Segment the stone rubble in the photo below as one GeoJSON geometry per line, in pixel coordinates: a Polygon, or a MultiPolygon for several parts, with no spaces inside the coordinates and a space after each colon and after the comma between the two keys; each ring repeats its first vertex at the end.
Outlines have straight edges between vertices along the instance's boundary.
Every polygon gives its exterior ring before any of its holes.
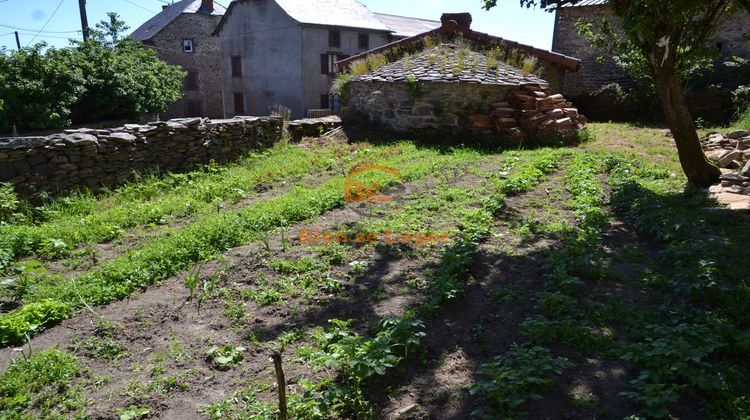
{"type": "Polygon", "coordinates": [[[509,140],[511,144],[519,144],[528,138],[546,138],[557,135],[566,138],[573,136],[587,125],[587,119],[578,113],[577,109],[560,94],[553,94],[548,85],[534,84],[527,84],[518,89],[509,92],[504,101],[492,104],[492,108],[489,117],[498,135],[509,140]]]}
{"type": "Polygon", "coordinates": [[[750,210],[750,130],[738,130],[724,135],[717,133],[711,133],[701,140],[701,144],[706,156],[720,167],[723,174],[720,179],[720,183],[712,186],[708,190],[711,197],[730,209],[737,210],[750,210]]]}

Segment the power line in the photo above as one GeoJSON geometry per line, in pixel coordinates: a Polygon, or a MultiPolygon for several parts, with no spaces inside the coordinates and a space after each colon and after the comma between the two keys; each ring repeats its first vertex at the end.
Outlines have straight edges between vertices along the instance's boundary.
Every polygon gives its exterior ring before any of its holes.
{"type": "Polygon", "coordinates": [[[59,9],[64,1],[65,0],[60,0],[60,1],[55,9],[48,19],[42,27],[32,39],[27,44],[27,46],[31,44],[46,27],[48,25],[59,9]]]}
{"type": "MultiPolygon", "coordinates": [[[[25,31],[34,32],[38,31],[36,29],[32,29],[13,26],[10,25],[0,24],[0,27],[10,28],[11,29],[25,31]]],[[[72,30],[70,31],[39,31],[42,33],[56,33],[60,34],[65,33],[71,33],[82,32],[79,30],[72,30]]]]}
{"type": "Polygon", "coordinates": [[[151,13],[158,13],[154,11],[146,8],[130,0],[125,0],[126,2],[131,4],[135,6],[151,13]]]}

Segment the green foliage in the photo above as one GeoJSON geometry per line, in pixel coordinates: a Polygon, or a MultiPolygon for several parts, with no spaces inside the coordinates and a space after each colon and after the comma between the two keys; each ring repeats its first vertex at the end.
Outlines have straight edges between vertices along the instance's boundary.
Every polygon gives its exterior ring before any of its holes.
{"type": "Polygon", "coordinates": [[[85,398],[78,387],[73,386],[73,382],[80,371],[79,365],[76,358],[60,350],[54,348],[36,353],[27,360],[22,358],[16,358],[0,376],[0,418],[20,418],[18,414],[26,412],[28,417],[61,418],[70,414],[81,413],[86,404],[85,398]]]}
{"type": "Polygon", "coordinates": [[[144,114],[161,112],[181,97],[182,81],[186,73],[177,66],[170,65],[158,59],[155,51],[123,37],[123,32],[128,29],[115,13],[108,13],[109,21],[103,21],[99,24],[88,42],[78,44],[73,50],[73,58],[84,79],[84,92],[74,106],[74,121],[83,122],[123,118],[132,119],[144,114]]]}
{"type": "Polygon", "coordinates": [[[119,416],[119,420],[137,420],[146,417],[151,411],[149,408],[133,406],[131,404],[127,409],[123,408],[119,408],[116,410],[119,416]]]}
{"type": "Polygon", "coordinates": [[[658,418],[666,417],[669,413],[668,405],[677,401],[682,391],[689,387],[709,393],[720,394],[727,392],[730,386],[726,383],[726,373],[711,360],[711,356],[716,350],[726,346],[720,332],[704,324],[685,322],[678,322],[671,324],[654,324],[645,326],[641,332],[643,340],[627,347],[621,357],[626,361],[641,369],[638,378],[630,382],[632,390],[621,394],[644,406],[647,416],[658,418]]]}
{"type": "Polygon", "coordinates": [[[19,200],[12,185],[5,183],[0,183],[0,224],[8,223],[12,223],[16,217],[16,213],[19,207],[19,200]]]}
{"type": "Polygon", "coordinates": [[[214,368],[224,371],[229,370],[243,360],[243,354],[246,350],[246,348],[229,344],[228,344],[220,348],[216,346],[212,347],[205,352],[206,357],[211,361],[214,368]]]}
{"type": "Polygon", "coordinates": [[[169,65],[158,59],[154,50],[145,48],[122,35],[128,29],[115,13],[108,13],[109,20],[99,23],[86,43],[78,42],[64,49],[47,48],[43,43],[16,51],[0,51],[0,96],[5,101],[0,113],[0,131],[10,131],[14,125],[19,129],[40,129],[65,127],[73,121],[77,123],[122,118],[135,118],[144,114],[164,111],[168,105],[181,98],[182,79],[186,74],[177,66],[169,65]]]}
{"type": "Polygon", "coordinates": [[[535,392],[542,387],[549,385],[552,381],[549,377],[550,373],[562,374],[562,371],[571,365],[565,357],[554,358],[548,348],[513,345],[509,351],[502,355],[495,358],[493,362],[483,364],[480,369],[480,373],[490,378],[474,383],[469,388],[472,395],[479,395],[490,401],[495,409],[483,409],[472,414],[484,418],[495,418],[499,414],[506,416],[523,403],[531,399],[537,400],[543,398],[535,392]]]}
{"type": "Polygon", "coordinates": [[[39,332],[45,328],[69,317],[72,312],[72,308],[67,304],[51,300],[41,300],[41,301],[30,303],[25,305],[20,309],[11,313],[5,314],[0,318],[0,345],[5,345],[21,343],[25,341],[28,333],[32,335],[39,332]]]}
{"type": "Polygon", "coordinates": [[[81,71],[71,65],[73,52],[69,49],[46,48],[46,44],[40,43],[34,46],[12,51],[0,50],[0,95],[5,103],[0,112],[0,132],[8,132],[15,127],[20,130],[29,129],[62,128],[70,124],[71,107],[78,101],[83,92],[81,71]]]}
{"type": "Polygon", "coordinates": [[[320,353],[315,356],[318,362],[328,367],[341,371],[355,383],[359,384],[376,375],[380,376],[385,375],[387,369],[396,366],[405,359],[419,346],[424,333],[417,330],[424,328],[423,322],[407,317],[382,319],[377,325],[375,338],[369,339],[352,332],[349,328],[350,323],[334,319],[329,322],[333,325],[325,334],[320,353]]]}
{"type": "Polygon", "coordinates": [[[424,93],[421,85],[418,81],[417,77],[412,74],[408,74],[406,78],[406,84],[407,90],[412,98],[419,99],[424,96],[424,93]]]}

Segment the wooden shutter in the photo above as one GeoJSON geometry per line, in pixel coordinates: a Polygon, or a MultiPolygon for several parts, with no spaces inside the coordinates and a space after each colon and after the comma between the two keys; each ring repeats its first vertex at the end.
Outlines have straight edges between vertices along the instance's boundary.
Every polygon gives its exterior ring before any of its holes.
{"type": "Polygon", "coordinates": [[[321,74],[329,74],[329,58],[328,54],[321,54],[321,74]]]}
{"type": "Polygon", "coordinates": [[[241,57],[239,56],[232,56],[231,58],[231,62],[232,76],[241,76],[242,74],[242,64],[241,57]]]}
{"type": "Polygon", "coordinates": [[[234,102],[234,107],[235,115],[243,115],[245,112],[244,99],[244,95],[240,92],[235,92],[233,96],[234,102]]]}

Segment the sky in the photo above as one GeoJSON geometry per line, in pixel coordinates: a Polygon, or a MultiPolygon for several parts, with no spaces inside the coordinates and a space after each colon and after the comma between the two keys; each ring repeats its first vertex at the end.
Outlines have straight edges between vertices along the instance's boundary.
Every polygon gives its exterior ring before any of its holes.
{"type": "MultiPolygon", "coordinates": [[[[517,0],[501,0],[498,7],[489,12],[481,9],[481,0],[359,0],[373,11],[377,12],[439,20],[440,15],[445,12],[470,12],[473,16],[473,29],[544,49],[551,49],[554,15],[539,10],[522,8],[517,0]]],[[[68,38],[81,38],[78,0],[0,0],[0,48],[16,49],[16,44],[13,32],[18,30],[22,47],[43,41],[52,46],[60,47],[68,45],[68,38]]],[[[132,31],[161,10],[161,4],[170,4],[171,0],[86,0],[89,25],[93,27],[95,23],[106,18],[106,12],[116,11],[132,31]]],[[[228,5],[229,0],[218,0],[219,4],[228,5]]]]}

